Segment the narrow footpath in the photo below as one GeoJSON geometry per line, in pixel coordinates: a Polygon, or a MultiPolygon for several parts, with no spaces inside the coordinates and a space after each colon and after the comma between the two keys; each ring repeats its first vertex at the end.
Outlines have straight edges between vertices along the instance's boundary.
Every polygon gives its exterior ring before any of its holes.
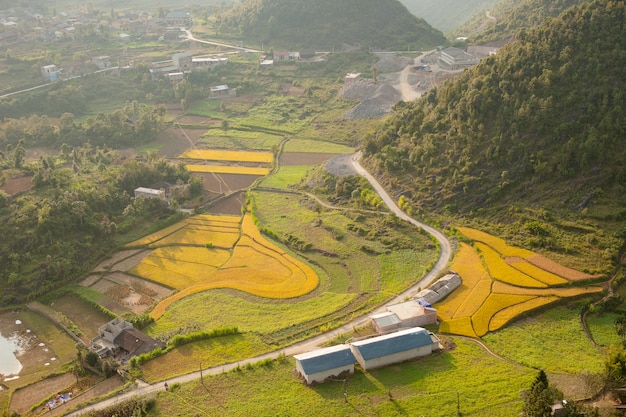
{"type": "Polygon", "coordinates": [[[452,247],[445,235],[437,230],[410,217],[399,208],[394,200],[371,174],[359,164],[361,155],[358,151],[351,159],[351,163],[355,172],[367,179],[389,209],[401,219],[423,229],[437,240],[440,251],[439,258],[433,269],[418,282],[377,309],[344,325],[333,330],[287,347],[283,349],[232,363],[201,370],[153,384],[142,383],[135,389],[88,406],[67,415],[74,417],[91,411],[100,410],[133,398],[165,390],[165,382],[169,385],[185,383],[198,379],[202,376],[224,373],[249,364],[253,364],[268,359],[276,359],[282,354],[289,356],[310,351],[319,347],[324,343],[346,333],[351,332],[353,328],[367,325],[371,315],[384,312],[386,306],[402,302],[416,294],[420,289],[428,286],[442,273],[446,271],[452,256],[452,247]]]}

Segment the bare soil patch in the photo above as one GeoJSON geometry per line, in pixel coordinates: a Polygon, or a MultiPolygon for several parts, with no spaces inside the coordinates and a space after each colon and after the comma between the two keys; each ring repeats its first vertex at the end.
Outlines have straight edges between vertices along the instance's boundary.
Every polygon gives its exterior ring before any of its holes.
{"type": "Polygon", "coordinates": [[[183,115],[177,119],[178,123],[185,125],[193,125],[212,126],[216,126],[221,125],[221,121],[220,121],[203,116],[191,115],[183,115]]]}
{"type": "Polygon", "coordinates": [[[53,395],[62,391],[73,385],[76,381],[75,375],[68,373],[48,378],[18,390],[12,395],[9,410],[21,414],[29,410],[34,405],[53,395]]]}
{"type": "Polygon", "coordinates": [[[201,173],[195,174],[203,179],[204,189],[210,193],[221,194],[226,194],[234,191],[248,188],[260,176],[252,175],[226,174],[201,173]]]}
{"type": "Polygon", "coordinates": [[[102,272],[111,270],[113,266],[128,258],[129,258],[143,251],[140,249],[135,249],[129,250],[115,252],[111,257],[103,261],[93,269],[94,272],[102,272]]]}
{"type": "Polygon", "coordinates": [[[116,375],[95,385],[90,389],[76,397],[71,401],[56,408],[47,414],[51,416],[64,415],[69,409],[74,407],[78,404],[82,404],[96,398],[109,393],[122,386],[124,382],[121,377],[116,375]]]}
{"type": "Polygon", "coordinates": [[[32,186],[32,180],[33,176],[22,176],[24,177],[11,178],[6,180],[4,184],[0,186],[0,190],[4,191],[8,194],[12,196],[28,191],[32,186]]]}
{"type": "Polygon", "coordinates": [[[106,275],[89,287],[106,295],[125,308],[131,311],[135,314],[140,314],[144,312],[157,301],[162,300],[172,293],[172,290],[154,283],[119,272],[106,275]]]}
{"type": "Polygon", "coordinates": [[[241,215],[241,211],[246,198],[245,192],[237,193],[225,198],[218,201],[207,208],[207,212],[215,214],[241,215]]]}
{"type": "Polygon", "coordinates": [[[334,154],[320,153],[288,152],[290,153],[282,153],[280,157],[280,166],[314,165],[320,164],[328,160],[335,156],[334,154]]]}
{"type": "MultiPolygon", "coordinates": [[[[157,136],[153,143],[161,146],[161,149],[158,155],[166,158],[176,158],[187,149],[195,144],[190,138],[185,135],[185,130],[175,127],[170,127],[157,135],[157,136]]],[[[197,129],[186,129],[189,130],[199,130],[197,129]]]]}
{"type": "Polygon", "coordinates": [[[125,258],[116,263],[111,267],[111,271],[117,271],[126,272],[150,254],[152,250],[142,250],[137,253],[131,256],[125,258]]]}
{"type": "MultiPolygon", "coordinates": [[[[50,305],[54,310],[64,315],[76,325],[82,332],[85,337],[90,340],[96,336],[98,327],[109,321],[109,317],[81,300],[77,297],[72,295],[65,295],[55,300],[50,305]]],[[[105,304],[104,307],[109,308],[105,304]]]]}

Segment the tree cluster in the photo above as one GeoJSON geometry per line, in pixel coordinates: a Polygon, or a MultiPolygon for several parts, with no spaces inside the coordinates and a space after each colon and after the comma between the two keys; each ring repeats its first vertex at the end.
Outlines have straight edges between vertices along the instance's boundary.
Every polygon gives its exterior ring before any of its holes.
{"type": "Polygon", "coordinates": [[[71,148],[57,157],[42,157],[38,162],[27,164],[23,170],[34,173],[32,190],[12,197],[0,191],[0,234],[4,237],[0,242],[0,264],[4,265],[0,271],[1,305],[17,303],[44,293],[79,277],[87,271],[130,233],[147,222],[152,223],[173,214],[172,206],[158,199],[133,199],[134,188],[165,181],[175,184],[185,184],[191,182],[190,174],[180,165],[171,165],[165,160],[151,156],[143,159],[135,159],[122,163],[113,150],[87,147],[71,148]]]}
{"type": "Polygon", "coordinates": [[[425,179],[422,184],[409,185],[417,188],[427,183],[430,189],[437,189],[428,202],[435,206],[450,204],[476,208],[497,200],[513,190],[552,181],[566,181],[582,177],[583,182],[592,178],[596,186],[626,185],[626,173],[624,143],[626,128],[624,88],[626,84],[626,47],[617,40],[626,38],[624,1],[597,0],[569,10],[535,30],[520,32],[515,41],[474,68],[467,70],[457,79],[430,91],[417,102],[397,104],[393,115],[365,144],[365,152],[380,169],[409,179],[419,175],[425,179]]]}

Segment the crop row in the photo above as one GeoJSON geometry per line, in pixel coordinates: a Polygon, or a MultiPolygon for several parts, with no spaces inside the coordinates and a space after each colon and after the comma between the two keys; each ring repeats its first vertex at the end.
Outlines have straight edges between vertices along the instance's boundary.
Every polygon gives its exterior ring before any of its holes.
{"type": "Polygon", "coordinates": [[[270,152],[248,151],[240,151],[208,149],[189,149],[178,157],[182,159],[194,159],[212,161],[252,162],[267,163],[273,162],[274,155],[270,152]]]}
{"type": "Polygon", "coordinates": [[[229,174],[252,175],[264,176],[270,173],[270,168],[258,167],[233,166],[219,165],[193,165],[189,164],[185,166],[188,171],[198,173],[210,173],[229,174]]]}
{"type": "Polygon", "coordinates": [[[502,239],[481,231],[465,227],[457,227],[458,231],[471,240],[477,242],[481,242],[490,247],[504,257],[511,257],[516,256],[524,259],[535,254],[533,252],[520,248],[510,246],[502,239]]]}
{"type": "Polygon", "coordinates": [[[544,283],[537,280],[532,277],[521,272],[507,264],[504,259],[501,258],[500,255],[488,246],[480,243],[475,243],[476,247],[480,250],[490,275],[494,279],[503,282],[522,287],[541,288],[547,287],[547,284],[544,283]]]}

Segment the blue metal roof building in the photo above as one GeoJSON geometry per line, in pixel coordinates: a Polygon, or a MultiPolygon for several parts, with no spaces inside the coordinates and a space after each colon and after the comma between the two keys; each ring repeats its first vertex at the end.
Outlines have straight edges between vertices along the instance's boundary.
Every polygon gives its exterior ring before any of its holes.
{"type": "Polygon", "coordinates": [[[338,345],[294,356],[296,363],[296,368],[309,385],[315,382],[322,382],[328,378],[346,373],[350,374],[354,373],[355,358],[349,346],[345,345],[338,345]]]}
{"type": "Polygon", "coordinates": [[[438,349],[439,344],[439,340],[435,335],[420,327],[414,327],[385,335],[351,343],[352,351],[357,361],[365,370],[372,369],[404,361],[431,354],[433,350],[438,349]]]}

